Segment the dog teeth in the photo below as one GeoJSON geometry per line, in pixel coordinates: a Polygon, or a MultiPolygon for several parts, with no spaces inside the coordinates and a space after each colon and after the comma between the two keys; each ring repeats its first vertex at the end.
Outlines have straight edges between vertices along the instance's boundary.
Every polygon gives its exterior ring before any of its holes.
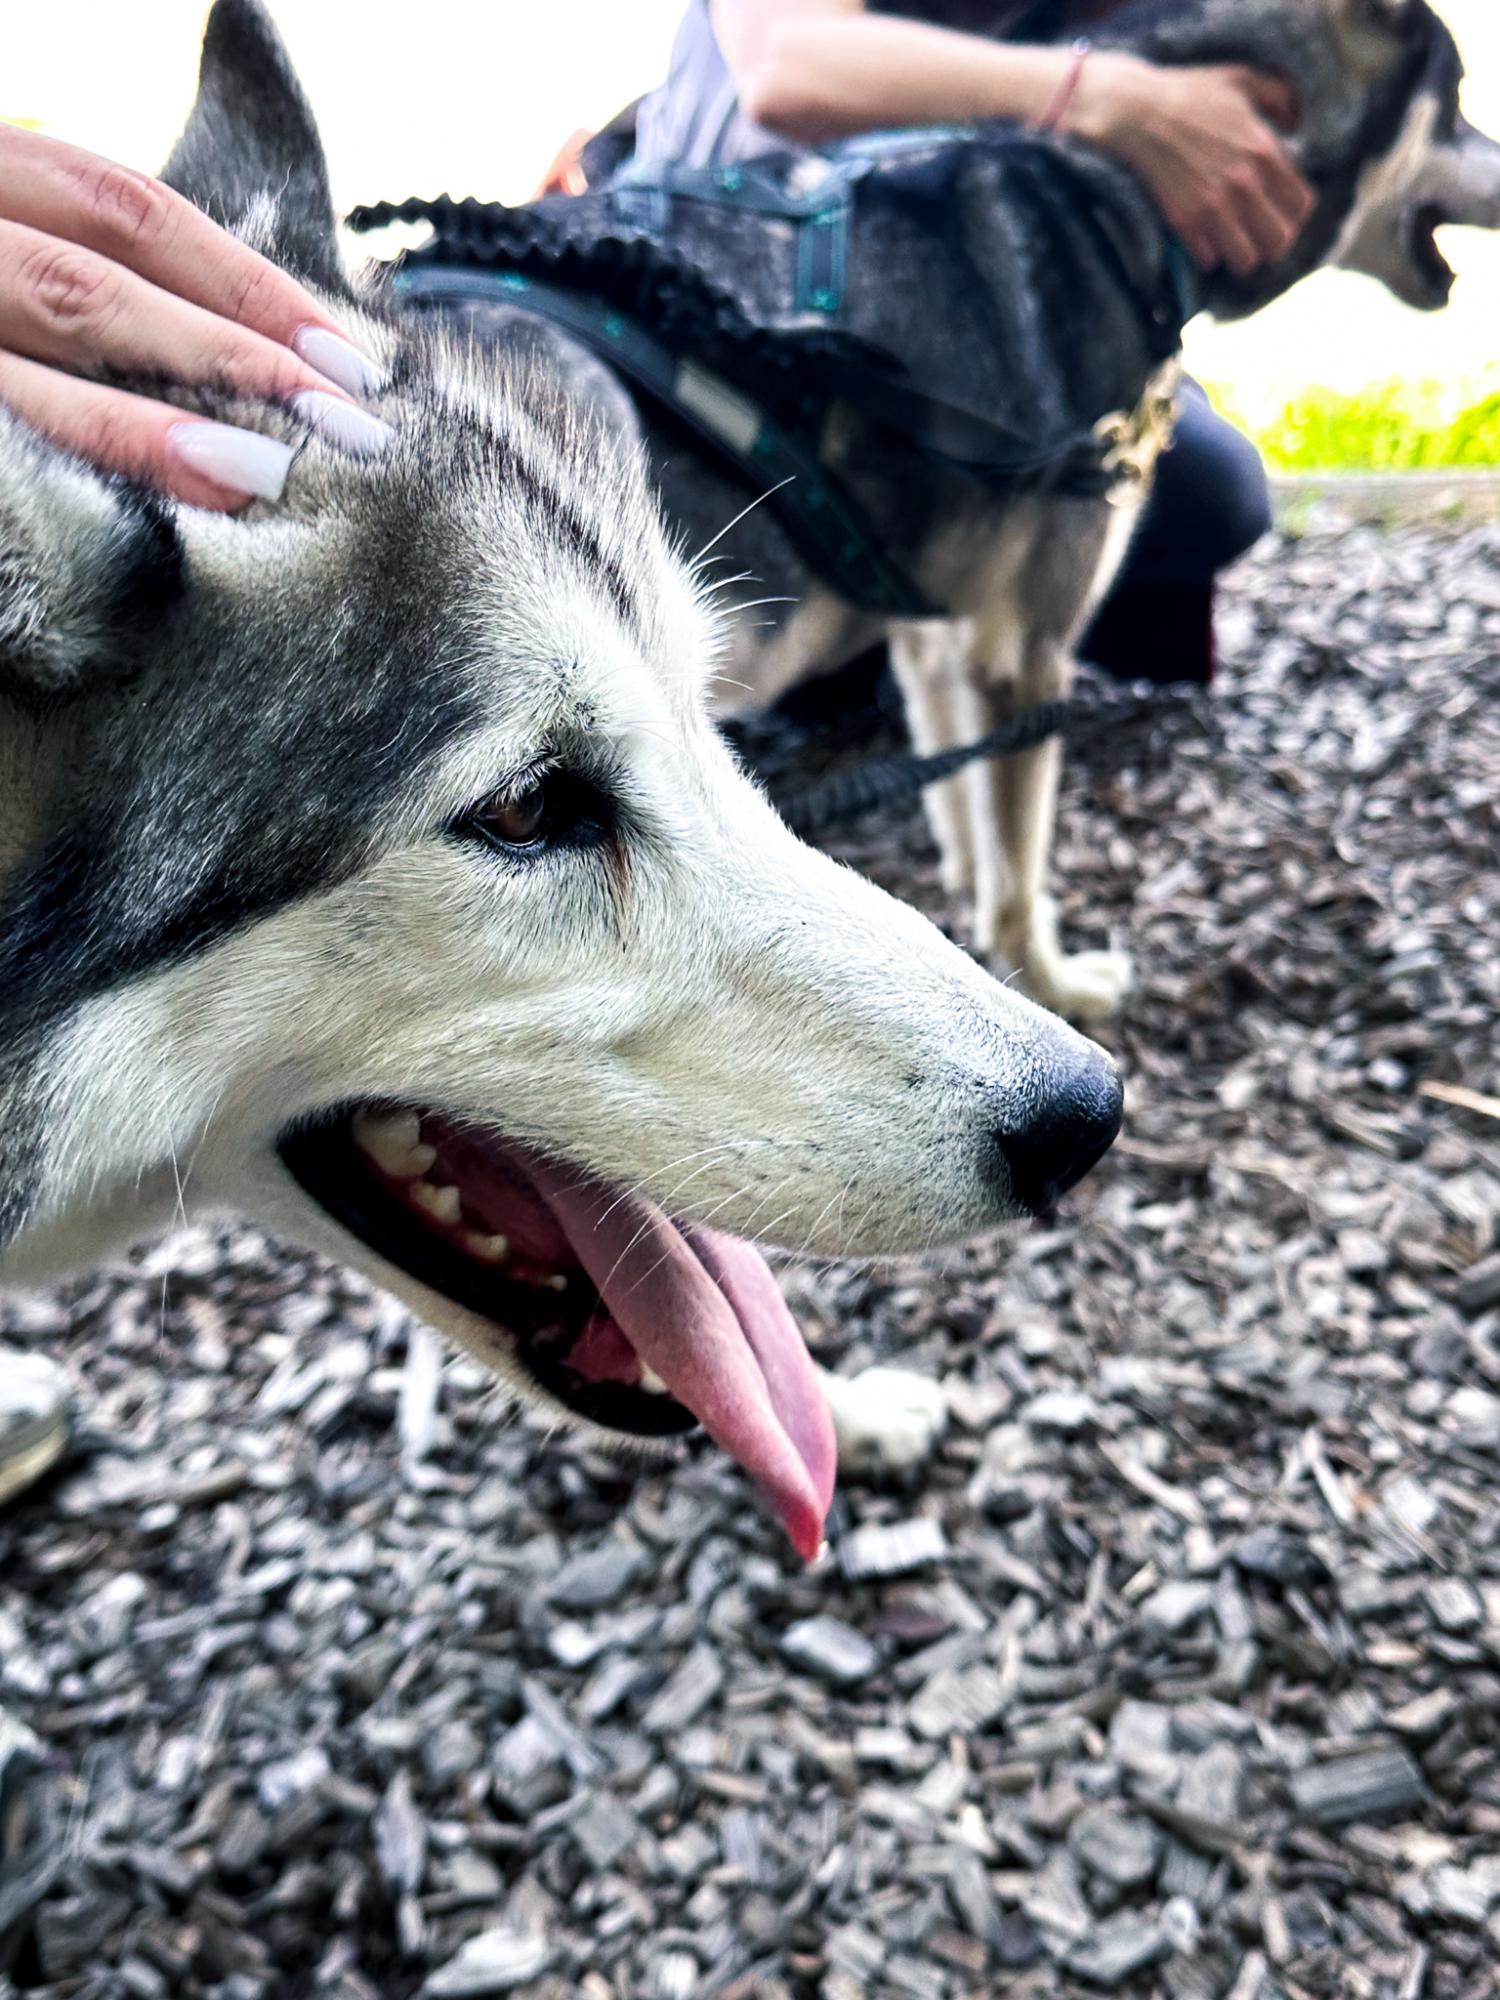
{"type": "Polygon", "coordinates": [[[458,1223],[462,1217],[460,1190],[452,1186],[436,1186],[426,1180],[417,1180],[410,1190],[411,1199],[426,1212],[443,1224],[450,1225],[458,1223]]]}
{"type": "Polygon", "coordinates": [[[639,1388],[653,1395],[665,1395],[670,1393],[666,1382],[652,1369],[644,1363],[640,1363],[639,1388]]]}
{"type": "Polygon", "coordinates": [[[416,1180],[436,1162],[436,1151],[420,1141],[420,1118],[413,1112],[376,1113],[363,1109],[355,1114],[352,1126],[355,1143],[381,1170],[394,1178],[416,1180]]]}
{"type": "Polygon", "coordinates": [[[545,1287],[559,1293],[565,1292],[568,1287],[568,1278],[562,1274],[552,1274],[543,1278],[540,1282],[545,1287]]]}
{"type": "Polygon", "coordinates": [[[496,1264],[505,1263],[509,1254],[509,1240],[504,1234],[489,1235],[470,1230],[465,1232],[462,1241],[468,1253],[481,1261],[496,1264]]]}

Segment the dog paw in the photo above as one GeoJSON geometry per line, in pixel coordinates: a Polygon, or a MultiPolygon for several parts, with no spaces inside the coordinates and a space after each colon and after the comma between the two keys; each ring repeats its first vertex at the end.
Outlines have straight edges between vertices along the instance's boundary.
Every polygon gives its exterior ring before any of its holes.
{"type": "Polygon", "coordinates": [[[836,1432],[839,1468],[844,1472],[909,1474],[928,1462],[949,1421],[946,1397],[938,1383],[916,1372],[890,1367],[872,1367],[852,1378],[824,1375],[824,1385],[836,1432]]]}
{"type": "Polygon", "coordinates": [[[1025,974],[1026,988],[1036,1000],[1072,1021],[1086,1026],[1103,1020],[1115,1012],[1133,984],[1133,966],[1128,954],[1115,951],[1093,951],[1061,956],[1044,964],[1027,966],[1025,974]]]}

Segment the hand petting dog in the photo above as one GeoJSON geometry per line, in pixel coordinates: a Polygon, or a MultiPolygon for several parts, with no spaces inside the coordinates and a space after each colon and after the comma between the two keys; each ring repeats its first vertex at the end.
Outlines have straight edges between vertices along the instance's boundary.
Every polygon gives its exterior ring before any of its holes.
{"type": "Polygon", "coordinates": [[[104,469],[148,482],[189,503],[224,512],[280,495],[294,450],[288,443],[236,425],[209,421],[161,401],[85,377],[159,377],[227,389],[235,398],[283,405],[349,450],[373,452],[385,442],[387,428],[352,400],[377,388],[380,370],[353,345],[306,290],[160,181],[42,135],[0,125],[0,401],[53,440],[104,469]]]}
{"type": "Polygon", "coordinates": [[[819,145],[841,134],[900,126],[1009,119],[1070,133],[1111,153],[1140,175],[1168,223],[1203,270],[1225,268],[1241,278],[1289,253],[1312,212],[1315,199],[1278,134],[1296,129],[1297,93],[1277,78],[1241,65],[1162,66],[1123,51],[1012,42],[868,9],[865,0],[712,0],[712,23],[744,110],[753,121],[799,144],[819,145]]]}
{"type": "Polygon", "coordinates": [[[1060,128],[1111,152],[1142,177],[1166,221],[1201,269],[1225,268],[1241,278],[1290,254],[1314,208],[1315,198],[1277,133],[1295,131],[1298,113],[1296,94],[1285,82],[1240,65],[1164,67],[1126,53],[1097,50],[1083,67],[1060,128]]]}

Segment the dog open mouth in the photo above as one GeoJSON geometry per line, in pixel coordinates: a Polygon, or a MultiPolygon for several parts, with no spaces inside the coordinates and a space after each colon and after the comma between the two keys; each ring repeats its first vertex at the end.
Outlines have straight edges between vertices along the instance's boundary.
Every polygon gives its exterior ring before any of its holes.
{"type": "Polygon", "coordinates": [[[484,1130],[410,1107],[367,1105],[285,1134],[278,1149],[293,1178],[337,1223],[416,1280],[489,1323],[508,1357],[558,1403],[595,1425],[637,1438],[658,1438],[702,1426],[752,1474],[805,1558],[817,1553],[834,1482],[835,1446],[831,1418],[808,1353],[768,1267],[753,1247],[715,1231],[676,1223],[643,1197],[542,1157],[484,1130]]]}
{"type": "Polygon", "coordinates": [[[1437,231],[1451,220],[1440,204],[1423,204],[1413,212],[1409,235],[1410,254],[1430,297],[1435,304],[1446,305],[1457,277],[1437,245],[1437,231]]]}

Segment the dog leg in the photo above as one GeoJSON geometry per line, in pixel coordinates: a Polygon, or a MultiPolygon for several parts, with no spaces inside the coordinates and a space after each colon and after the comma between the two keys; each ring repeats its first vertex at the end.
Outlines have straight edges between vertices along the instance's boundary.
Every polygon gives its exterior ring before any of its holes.
{"type": "MultiPolygon", "coordinates": [[[[1132,968],[1127,954],[1113,951],[1064,952],[1059,940],[1056,906],[1046,887],[1061,766],[1061,744],[1056,740],[977,768],[971,786],[977,881],[975,935],[978,948],[1020,972],[1028,991],[1043,1004],[1081,1023],[1093,1023],[1112,1014],[1130,987],[1132,968]]],[[[1033,638],[1025,648],[1019,678],[992,677],[998,642],[989,646],[988,672],[977,666],[971,685],[986,705],[980,729],[992,729],[1043,702],[1067,696],[1074,670],[1070,650],[1055,638],[1033,638]]]]}
{"type": "MultiPolygon", "coordinates": [[[[989,960],[1000,950],[998,922],[1010,899],[1010,855],[1004,835],[1006,791],[1011,767],[1020,759],[992,759],[970,765],[963,775],[970,845],[974,860],[973,901],[973,942],[977,953],[989,960]]],[[[1013,618],[995,618],[973,631],[964,680],[956,704],[962,715],[966,738],[971,740],[988,733],[1016,712],[1022,651],[1021,627],[1013,618]]]]}
{"type": "MultiPolygon", "coordinates": [[[[1028,990],[1043,1004],[1078,1022],[1095,1023],[1114,1012],[1132,985],[1132,965],[1128,954],[1108,949],[1066,953],[1059,942],[1056,904],[1047,886],[1062,760],[1061,743],[1055,739],[1015,759],[1004,788],[1000,835],[1006,851],[1009,896],[996,915],[996,938],[1001,955],[1021,970],[1028,990]]],[[[1034,644],[1021,682],[1024,707],[1066,696],[1074,680],[1071,652],[1053,640],[1034,644]]]]}
{"type": "Polygon", "coordinates": [[[913,1371],[877,1365],[849,1379],[818,1369],[835,1428],[840,1471],[882,1474],[910,1474],[929,1462],[947,1425],[949,1407],[939,1384],[913,1371]]]}
{"type": "MultiPolygon", "coordinates": [[[[1013,542],[991,568],[986,588],[988,604],[978,617],[966,686],[975,734],[989,732],[1039,704],[1069,695],[1074,679],[1074,645],[1123,558],[1136,517],[1134,507],[1058,502],[1039,510],[1028,543],[1013,542]]],[[[970,775],[971,838],[975,859],[975,945],[1020,973],[1034,998],[1079,1022],[1092,1024],[1112,1012],[1131,985],[1130,959],[1113,951],[1066,954],[1059,943],[1056,908],[1047,886],[1061,765],[1061,744],[1055,739],[1037,748],[974,767],[970,775]]]]}
{"type": "MultiPolygon", "coordinates": [[[[967,625],[956,622],[927,621],[892,625],[888,636],[891,667],[902,694],[913,746],[924,757],[964,741],[964,712],[972,638],[967,625]]],[[[939,851],[942,886],[951,895],[966,895],[974,889],[974,857],[964,779],[960,776],[925,790],[924,800],[931,829],[939,851]]]]}

